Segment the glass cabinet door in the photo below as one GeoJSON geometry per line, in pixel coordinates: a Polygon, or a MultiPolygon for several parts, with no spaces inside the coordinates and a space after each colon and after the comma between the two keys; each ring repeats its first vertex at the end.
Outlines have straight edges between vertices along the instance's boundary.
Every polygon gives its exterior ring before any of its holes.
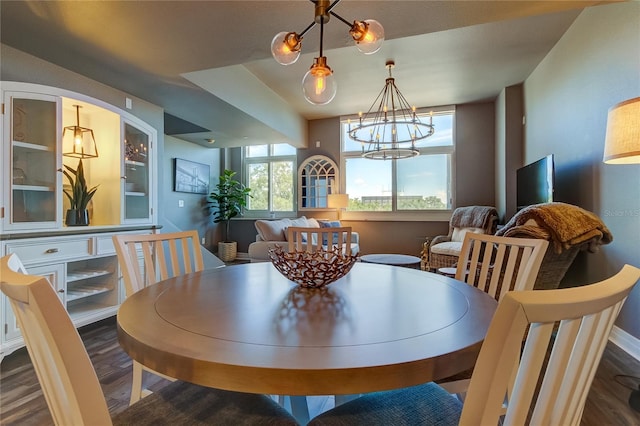
{"type": "Polygon", "coordinates": [[[55,228],[60,221],[61,212],[59,187],[60,179],[59,131],[60,99],[54,96],[24,93],[9,93],[5,96],[5,105],[9,105],[10,110],[7,143],[5,153],[10,162],[3,176],[8,180],[6,198],[9,207],[4,219],[6,228],[21,229],[55,228]]]}
{"type": "Polygon", "coordinates": [[[124,174],[123,178],[124,184],[123,218],[125,222],[145,222],[149,220],[151,216],[150,180],[151,138],[149,133],[127,122],[124,122],[124,174]]]}

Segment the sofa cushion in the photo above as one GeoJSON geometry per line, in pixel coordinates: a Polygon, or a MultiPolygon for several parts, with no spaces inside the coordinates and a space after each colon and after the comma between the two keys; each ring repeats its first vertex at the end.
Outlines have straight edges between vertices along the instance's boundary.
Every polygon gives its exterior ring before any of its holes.
{"type": "Polygon", "coordinates": [[[286,229],[290,226],[292,221],[287,218],[282,219],[274,220],[255,220],[255,226],[258,234],[262,240],[267,241],[286,241],[286,229]]]}
{"type": "Polygon", "coordinates": [[[469,232],[480,234],[484,234],[485,232],[483,228],[471,227],[454,227],[452,232],[451,241],[456,242],[462,242],[466,233],[469,232]]]}

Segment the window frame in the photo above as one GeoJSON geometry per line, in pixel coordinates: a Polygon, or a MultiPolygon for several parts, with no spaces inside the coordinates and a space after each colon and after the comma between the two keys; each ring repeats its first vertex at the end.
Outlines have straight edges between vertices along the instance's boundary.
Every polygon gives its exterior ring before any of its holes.
{"type": "Polygon", "coordinates": [[[242,171],[244,182],[250,182],[249,169],[250,165],[264,163],[268,163],[268,210],[263,210],[243,209],[245,218],[254,219],[262,219],[277,218],[294,217],[297,213],[297,149],[293,147],[294,151],[292,154],[284,155],[273,155],[275,144],[262,144],[267,146],[267,155],[263,156],[247,156],[247,150],[252,146],[246,146],[242,148],[242,171]],[[292,166],[291,175],[291,189],[293,193],[293,203],[291,211],[273,211],[272,174],[273,170],[272,163],[281,162],[286,162],[290,161],[292,166]]]}
{"type": "MultiPolygon", "coordinates": [[[[420,156],[445,154],[449,154],[449,176],[447,177],[449,198],[449,208],[445,209],[419,210],[397,210],[398,178],[397,173],[398,163],[407,160],[367,160],[372,162],[381,161],[392,161],[391,169],[392,201],[392,210],[383,212],[377,211],[343,211],[342,218],[346,220],[389,221],[449,221],[456,203],[455,191],[456,163],[455,159],[456,147],[456,109],[454,105],[429,108],[420,108],[416,110],[420,114],[443,114],[452,113],[452,144],[419,148],[420,156]]],[[[349,120],[354,121],[358,120],[358,115],[340,116],[340,192],[345,194],[348,171],[346,167],[347,158],[362,158],[362,151],[344,151],[346,131],[344,129],[349,120]]]]}

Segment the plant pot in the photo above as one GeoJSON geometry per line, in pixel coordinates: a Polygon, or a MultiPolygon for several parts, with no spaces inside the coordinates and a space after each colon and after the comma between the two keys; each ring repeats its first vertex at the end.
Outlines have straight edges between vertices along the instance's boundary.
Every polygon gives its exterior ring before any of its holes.
{"type": "Polygon", "coordinates": [[[66,213],[65,224],[68,226],[85,226],[89,225],[89,217],[88,210],[69,209],[66,213]]]}
{"type": "Polygon", "coordinates": [[[218,257],[224,262],[229,262],[235,260],[237,253],[237,242],[233,241],[234,242],[218,242],[218,257]]]}

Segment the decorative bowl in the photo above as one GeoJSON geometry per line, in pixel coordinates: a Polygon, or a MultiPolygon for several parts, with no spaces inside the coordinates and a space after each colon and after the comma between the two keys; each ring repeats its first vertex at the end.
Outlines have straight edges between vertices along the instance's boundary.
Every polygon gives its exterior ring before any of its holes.
{"type": "Polygon", "coordinates": [[[333,282],[346,275],[351,269],[358,258],[356,255],[346,255],[338,250],[329,251],[321,249],[314,252],[298,251],[288,252],[283,250],[281,246],[276,246],[269,250],[268,254],[275,268],[284,276],[302,287],[309,288],[321,288],[333,282]]]}

